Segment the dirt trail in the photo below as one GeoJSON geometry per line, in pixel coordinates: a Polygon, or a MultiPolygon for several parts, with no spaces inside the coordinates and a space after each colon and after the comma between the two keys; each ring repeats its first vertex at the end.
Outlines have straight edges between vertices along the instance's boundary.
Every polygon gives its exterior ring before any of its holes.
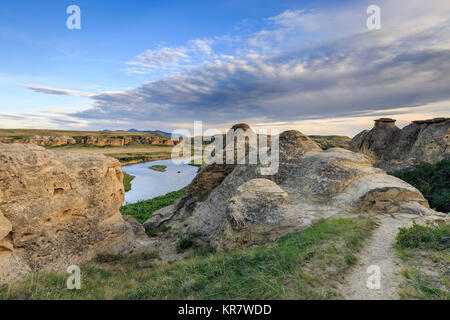
{"type": "Polygon", "coordinates": [[[340,290],[344,299],[353,300],[387,300],[398,299],[397,290],[401,281],[401,275],[399,275],[400,263],[395,254],[395,250],[393,247],[399,227],[411,226],[412,222],[412,218],[398,215],[396,218],[380,216],[378,228],[374,232],[359,255],[357,264],[346,278],[346,282],[340,290]],[[367,273],[367,268],[372,265],[376,265],[380,268],[381,276],[381,289],[371,289],[367,288],[367,280],[374,272],[367,273]]]}

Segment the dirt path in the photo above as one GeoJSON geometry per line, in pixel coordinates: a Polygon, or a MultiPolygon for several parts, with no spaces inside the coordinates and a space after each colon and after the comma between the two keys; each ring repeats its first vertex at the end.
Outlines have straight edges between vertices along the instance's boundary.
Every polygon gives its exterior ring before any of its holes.
{"type": "Polygon", "coordinates": [[[412,224],[412,219],[405,217],[398,216],[395,218],[382,216],[379,220],[379,225],[372,236],[368,241],[366,245],[360,253],[358,259],[358,263],[346,278],[346,282],[340,290],[344,299],[353,300],[387,300],[398,299],[397,290],[401,281],[401,276],[399,275],[400,263],[395,254],[395,250],[393,247],[399,227],[404,227],[412,224]],[[378,266],[380,271],[381,279],[381,287],[378,289],[369,289],[367,286],[367,280],[374,272],[367,273],[368,266],[378,266]]]}

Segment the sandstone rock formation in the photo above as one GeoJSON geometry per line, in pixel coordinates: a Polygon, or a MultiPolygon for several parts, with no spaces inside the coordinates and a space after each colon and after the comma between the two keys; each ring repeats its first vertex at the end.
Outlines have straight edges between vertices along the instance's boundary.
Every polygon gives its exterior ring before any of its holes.
{"type": "Polygon", "coordinates": [[[71,137],[67,136],[40,136],[36,135],[29,138],[25,139],[24,143],[27,144],[32,144],[42,146],[60,146],[70,144],[76,144],[76,140],[71,137]]]}
{"type": "Polygon", "coordinates": [[[17,143],[30,144],[42,146],[50,146],[54,147],[68,145],[79,144],[103,147],[106,146],[118,147],[130,144],[131,142],[140,143],[138,144],[163,145],[174,146],[176,143],[169,138],[161,134],[154,134],[152,135],[147,135],[143,136],[139,135],[111,136],[104,136],[96,137],[92,136],[82,137],[60,136],[46,136],[34,135],[28,138],[14,138],[6,137],[0,138],[0,143],[9,144],[17,143]]]}
{"type": "Polygon", "coordinates": [[[375,162],[375,166],[386,170],[406,168],[421,162],[428,162],[433,163],[443,159],[450,157],[450,118],[437,118],[429,120],[423,120],[413,121],[412,123],[400,130],[395,124],[395,120],[387,118],[382,118],[375,121],[375,127],[369,131],[365,130],[361,132],[352,139],[350,146],[351,150],[363,153],[371,157],[375,162]]]}
{"type": "Polygon", "coordinates": [[[161,135],[157,136],[132,136],[132,141],[142,144],[164,145],[168,145],[172,146],[176,143],[173,141],[168,137],[161,135]]]}
{"type": "Polygon", "coordinates": [[[124,221],[119,211],[124,199],[123,175],[120,164],[117,160],[101,155],[52,152],[38,146],[19,144],[10,145],[0,144],[0,283],[11,281],[33,271],[64,270],[72,264],[79,264],[92,258],[101,253],[119,253],[133,245],[135,237],[131,225],[124,221]]]}
{"type": "Polygon", "coordinates": [[[166,224],[171,226],[171,232],[175,235],[186,231],[199,232],[203,235],[202,239],[218,249],[227,248],[234,248],[273,241],[287,234],[304,229],[320,219],[335,216],[346,216],[392,214],[436,215],[437,213],[429,209],[427,201],[417,189],[377,168],[372,167],[370,158],[365,155],[338,148],[334,148],[323,151],[316,143],[298,131],[286,131],[279,136],[280,160],[278,172],[271,176],[261,176],[261,164],[251,165],[245,164],[231,165],[210,165],[203,168],[188,189],[187,195],[172,205],[156,212],[144,223],[147,230],[166,224]],[[207,188],[203,189],[202,198],[197,193],[199,181],[210,181],[207,188]]]}

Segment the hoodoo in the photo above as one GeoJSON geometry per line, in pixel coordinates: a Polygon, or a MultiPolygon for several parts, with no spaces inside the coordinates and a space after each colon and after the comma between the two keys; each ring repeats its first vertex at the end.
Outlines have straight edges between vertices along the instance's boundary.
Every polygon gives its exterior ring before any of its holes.
{"type": "Polygon", "coordinates": [[[320,219],[338,215],[342,216],[357,215],[363,212],[370,215],[391,214],[433,215],[438,214],[430,209],[427,202],[419,191],[410,185],[392,176],[387,175],[383,170],[372,167],[370,159],[365,155],[338,148],[334,148],[323,151],[316,143],[298,131],[285,131],[279,137],[279,170],[275,175],[261,176],[261,164],[250,165],[238,164],[233,166],[213,164],[205,166],[188,188],[187,195],[170,206],[156,212],[143,224],[148,230],[163,225],[171,226],[168,236],[190,231],[201,234],[202,240],[217,248],[236,248],[273,241],[287,234],[304,229],[320,219]]]}
{"type": "Polygon", "coordinates": [[[419,120],[415,121],[401,129],[396,126],[394,119],[387,118],[383,118],[375,120],[375,126],[369,131],[365,130],[361,132],[352,139],[350,146],[351,150],[363,153],[369,156],[375,162],[375,166],[386,170],[406,168],[421,162],[428,162],[433,163],[446,158],[450,158],[450,118],[445,118],[441,117],[427,120],[419,120]]]}
{"type": "Polygon", "coordinates": [[[21,277],[32,271],[66,270],[68,266],[85,262],[102,253],[119,253],[131,247],[134,243],[135,236],[131,225],[122,218],[119,209],[124,200],[123,176],[120,163],[116,160],[102,155],[59,152],[52,152],[33,145],[16,144],[8,145],[0,143],[0,283],[8,282],[21,277]]]}

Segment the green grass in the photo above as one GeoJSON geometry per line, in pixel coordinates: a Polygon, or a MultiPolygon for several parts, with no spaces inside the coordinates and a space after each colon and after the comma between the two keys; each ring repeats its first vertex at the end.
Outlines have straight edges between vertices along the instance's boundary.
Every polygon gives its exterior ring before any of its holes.
{"type": "Polygon", "coordinates": [[[142,201],[132,204],[127,204],[121,207],[120,212],[125,216],[130,215],[134,217],[138,222],[142,223],[146,221],[150,217],[152,213],[160,209],[170,205],[176,200],[186,194],[186,190],[182,188],[182,190],[171,192],[165,195],[142,201]]]}
{"type": "Polygon", "coordinates": [[[103,257],[98,261],[94,261],[81,266],[82,275],[81,290],[66,290],[67,273],[34,274],[22,281],[0,287],[0,299],[233,299],[337,299],[336,284],[343,281],[344,275],[355,262],[355,257],[348,258],[359,250],[363,240],[369,236],[374,225],[370,219],[345,219],[341,218],[320,221],[309,228],[285,237],[274,243],[232,251],[216,252],[205,250],[202,254],[171,265],[157,265],[152,262],[152,257],[139,255],[128,257],[103,257]]]}
{"type": "Polygon", "coordinates": [[[450,300],[450,295],[448,291],[448,285],[446,289],[438,288],[433,279],[433,277],[416,268],[405,268],[400,272],[406,283],[406,289],[402,289],[399,294],[401,299],[408,300],[450,300]]]}
{"type": "Polygon", "coordinates": [[[350,145],[351,138],[350,138],[346,136],[324,136],[312,135],[308,137],[310,138],[314,141],[319,144],[320,147],[324,150],[332,148],[342,148],[349,149],[350,145]]]}
{"type": "Polygon", "coordinates": [[[127,192],[131,190],[131,181],[136,177],[125,172],[123,172],[124,175],[123,182],[125,190],[125,192],[127,192]]]}
{"type": "Polygon", "coordinates": [[[438,211],[448,213],[450,212],[450,159],[444,159],[434,164],[426,163],[422,163],[411,169],[393,171],[388,173],[403,180],[417,188],[424,196],[428,200],[430,207],[438,211]]]}
{"type": "Polygon", "coordinates": [[[438,225],[420,226],[416,224],[409,228],[400,228],[395,246],[399,256],[404,264],[401,274],[403,278],[403,282],[399,294],[402,299],[427,300],[450,300],[449,290],[450,286],[450,225],[442,223],[438,225]]]}

